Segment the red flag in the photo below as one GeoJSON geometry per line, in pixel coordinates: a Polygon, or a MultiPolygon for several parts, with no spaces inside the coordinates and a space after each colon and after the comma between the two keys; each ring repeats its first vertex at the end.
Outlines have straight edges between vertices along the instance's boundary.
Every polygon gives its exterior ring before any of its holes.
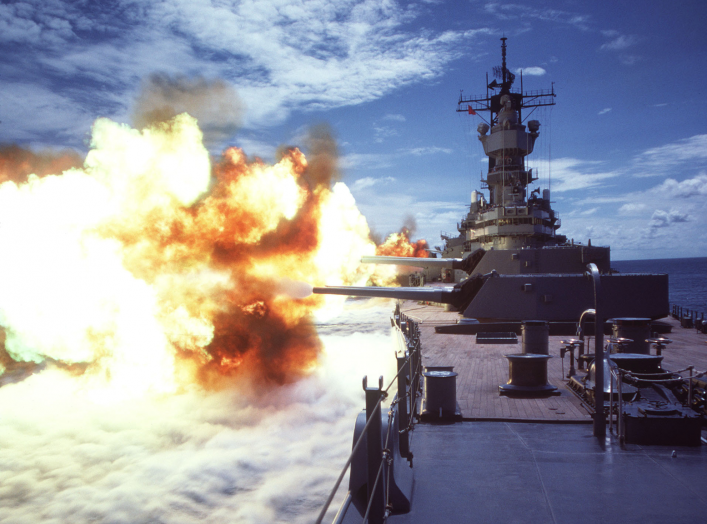
{"type": "Polygon", "coordinates": [[[476,113],[469,104],[468,109],[468,114],[472,115],[476,115],[476,113]]]}

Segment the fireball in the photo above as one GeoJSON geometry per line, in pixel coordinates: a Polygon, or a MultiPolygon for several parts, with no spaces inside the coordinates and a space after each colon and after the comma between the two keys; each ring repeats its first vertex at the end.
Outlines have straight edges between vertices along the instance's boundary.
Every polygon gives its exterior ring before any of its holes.
{"type": "MultiPolygon", "coordinates": [[[[4,329],[6,354],[15,362],[48,362],[64,366],[82,365],[84,386],[98,397],[136,396],[149,392],[172,392],[196,382],[211,387],[246,377],[256,384],[282,384],[307,374],[316,366],[321,345],[312,321],[313,314],[337,299],[310,295],[309,285],[366,284],[375,272],[391,269],[359,265],[360,256],[376,252],[367,224],[344,183],[333,183],[331,166],[316,159],[310,164],[298,148],[289,148],[275,165],[248,159],[242,150],[230,147],[217,160],[210,159],[196,120],[185,113],[140,131],[102,118],[93,125],[91,148],[82,165],[48,176],[6,176],[0,187],[0,322],[4,329]]],[[[0,162],[7,172],[15,169],[12,163],[0,162]]]]}

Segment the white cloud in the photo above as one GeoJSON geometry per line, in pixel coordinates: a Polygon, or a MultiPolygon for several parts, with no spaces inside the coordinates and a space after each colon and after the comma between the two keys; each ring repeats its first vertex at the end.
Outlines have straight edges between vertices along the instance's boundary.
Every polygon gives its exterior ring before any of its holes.
{"type": "Polygon", "coordinates": [[[399,136],[399,131],[393,127],[387,126],[379,126],[373,125],[374,133],[374,141],[377,143],[382,143],[386,139],[395,136],[399,136]]]}
{"type": "MultiPolygon", "coordinates": [[[[315,0],[293,5],[289,0],[250,0],[215,4],[206,0],[174,0],[157,3],[137,3],[127,0],[117,9],[107,12],[74,8],[64,2],[0,5],[0,39],[32,43],[19,50],[16,59],[24,65],[3,78],[6,83],[30,76],[74,112],[62,119],[72,124],[88,106],[102,116],[124,119],[140,79],[155,71],[228,80],[236,87],[246,106],[245,127],[266,126],[282,122],[294,110],[319,110],[365,103],[411,83],[432,79],[444,72],[446,64],[468,52],[464,43],[489,30],[409,32],[408,25],[421,10],[393,1],[382,3],[363,0],[338,3],[315,0]]],[[[29,122],[14,129],[13,138],[31,133],[29,122]]],[[[82,140],[73,128],[62,131],[82,140]]],[[[399,115],[391,115],[390,121],[400,121],[399,115]]]]}
{"type": "Polygon", "coordinates": [[[633,203],[628,203],[621,206],[617,212],[621,215],[632,215],[639,214],[647,208],[646,204],[638,202],[631,202],[633,203]]]}
{"type": "Polygon", "coordinates": [[[702,173],[694,177],[679,182],[671,178],[666,179],[663,183],[652,189],[653,193],[661,197],[678,198],[682,199],[700,196],[707,196],[707,174],[702,173]]]}
{"type": "Polygon", "coordinates": [[[600,50],[619,51],[624,50],[634,45],[638,42],[638,38],[633,35],[623,35],[616,31],[611,30],[607,31],[602,31],[603,36],[607,37],[611,41],[601,44],[600,50]]]}
{"type": "Polygon", "coordinates": [[[24,82],[4,82],[0,95],[0,104],[3,110],[2,120],[3,124],[0,128],[0,140],[13,141],[31,140],[40,145],[45,139],[51,144],[57,143],[57,139],[66,141],[69,136],[82,136],[90,130],[91,123],[97,115],[91,114],[65,97],[37,84],[24,82]]]}
{"type": "Polygon", "coordinates": [[[639,177],[662,175],[667,171],[672,171],[676,166],[689,163],[692,167],[697,166],[707,167],[707,134],[697,135],[669,144],[649,149],[636,156],[634,160],[635,167],[641,170],[633,175],[639,177]]]}
{"type": "Polygon", "coordinates": [[[590,188],[600,185],[603,181],[619,176],[619,171],[596,171],[604,163],[596,161],[588,161],[572,158],[559,158],[553,160],[551,164],[544,160],[539,159],[527,162],[534,171],[534,175],[545,177],[550,173],[552,184],[552,192],[563,192],[590,188]]]}
{"type": "Polygon", "coordinates": [[[613,109],[611,108],[605,108],[598,112],[598,115],[602,115],[608,113],[613,109]]]}
{"type": "Polygon", "coordinates": [[[535,67],[519,68],[515,69],[516,74],[522,74],[526,76],[541,76],[546,74],[546,70],[542,67],[534,66],[535,67]]]}
{"type": "Polygon", "coordinates": [[[622,64],[627,65],[632,65],[643,60],[642,56],[624,54],[620,54],[622,55],[619,55],[619,60],[622,64]]]}
{"type": "Polygon", "coordinates": [[[440,154],[451,154],[453,149],[435,146],[422,146],[419,147],[400,149],[392,153],[349,153],[339,158],[339,166],[343,169],[351,169],[355,168],[364,169],[380,169],[394,167],[399,158],[411,155],[418,156],[440,154]]]}
{"type": "MultiPolygon", "coordinates": [[[[624,193],[615,197],[591,197],[572,203],[573,210],[582,205],[604,204],[591,221],[591,237],[596,245],[611,245],[613,255],[623,259],[642,258],[663,258],[668,253],[678,253],[682,256],[702,256],[707,250],[707,193],[707,175],[703,173],[679,182],[670,178],[648,189],[624,193]],[[685,243],[687,237],[691,242],[685,243]]],[[[561,232],[569,237],[584,238],[590,235],[585,218],[577,219],[582,213],[563,213],[563,228],[561,232]]]]}
{"type": "Polygon", "coordinates": [[[241,135],[237,135],[235,138],[235,144],[242,149],[250,158],[256,156],[269,162],[275,161],[275,159],[277,148],[269,142],[267,142],[241,135]]]}
{"type": "Polygon", "coordinates": [[[427,155],[434,154],[442,153],[446,154],[450,154],[454,151],[452,149],[434,146],[430,146],[426,147],[419,147],[402,150],[403,154],[411,154],[417,156],[427,155]]]}
{"type": "Polygon", "coordinates": [[[396,155],[385,153],[350,153],[340,157],[338,164],[341,169],[352,169],[356,168],[363,169],[380,169],[393,167],[395,164],[396,155]]]}
{"type": "Polygon", "coordinates": [[[360,191],[375,186],[373,185],[393,183],[397,180],[393,177],[382,177],[378,178],[370,177],[365,177],[357,180],[351,185],[351,191],[354,192],[360,191]]]}
{"type": "Polygon", "coordinates": [[[656,209],[652,215],[649,225],[652,228],[657,228],[668,227],[670,224],[687,222],[689,219],[688,215],[672,208],[669,213],[660,209],[656,209]]]}
{"type": "Polygon", "coordinates": [[[527,20],[537,20],[553,22],[562,24],[571,25],[583,30],[589,29],[590,16],[550,8],[540,9],[524,5],[508,3],[491,2],[484,5],[484,9],[489,13],[494,15],[498,18],[504,20],[522,19],[527,20]]]}
{"type": "Polygon", "coordinates": [[[215,8],[203,1],[183,1],[157,7],[151,14],[208,49],[241,57],[240,62],[251,64],[234,80],[251,110],[253,122],[282,118],[284,108],[322,109],[360,103],[377,98],[396,88],[421,79],[437,76],[448,61],[461,55],[457,47],[463,40],[474,36],[474,32],[447,31],[439,34],[406,34],[401,27],[412,19],[415,13],[396,3],[359,2],[336,4],[315,0],[294,9],[287,0],[251,1],[232,6],[215,8]]]}
{"type": "Polygon", "coordinates": [[[387,114],[382,117],[383,120],[395,121],[400,122],[405,122],[406,120],[405,116],[401,114],[387,114]]]}
{"type": "Polygon", "coordinates": [[[73,29],[83,18],[80,12],[72,6],[61,2],[51,1],[39,3],[30,1],[13,4],[6,3],[0,4],[0,42],[10,42],[35,45],[40,44],[60,45],[75,37],[73,29]]]}

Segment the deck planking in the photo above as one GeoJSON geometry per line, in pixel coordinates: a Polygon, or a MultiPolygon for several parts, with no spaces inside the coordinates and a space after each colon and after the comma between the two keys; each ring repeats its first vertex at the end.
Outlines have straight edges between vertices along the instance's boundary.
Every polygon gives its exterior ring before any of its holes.
{"type": "MultiPolygon", "coordinates": [[[[476,344],[476,337],[472,335],[453,335],[435,333],[434,326],[457,323],[459,318],[458,313],[445,311],[443,307],[419,304],[411,300],[401,304],[401,311],[418,322],[421,330],[422,362],[425,366],[454,366],[454,371],[458,373],[456,385],[457,401],[465,419],[505,419],[578,422],[591,420],[590,414],[579,399],[568,389],[566,375],[569,369],[569,357],[565,357],[564,368],[559,354],[562,340],[568,337],[551,336],[549,341],[548,382],[558,388],[559,395],[542,398],[517,398],[500,395],[498,387],[508,382],[508,362],[504,355],[522,353],[520,336],[517,344],[476,344]]],[[[682,328],[677,320],[669,317],[663,320],[673,325],[673,332],[665,336],[673,341],[664,352],[663,368],[670,370],[680,370],[692,364],[698,372],[707,370],[707,335],[697,333],[695,329],[682,328]]]]}

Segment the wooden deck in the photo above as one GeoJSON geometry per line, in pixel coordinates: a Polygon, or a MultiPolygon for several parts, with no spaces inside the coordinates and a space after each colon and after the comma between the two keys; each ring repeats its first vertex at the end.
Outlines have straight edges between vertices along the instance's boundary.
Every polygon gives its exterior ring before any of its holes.
{"type": "MultiPolygon", "coordinates": [[[[541,421],[590,421],[591,417],[581,402],[567,387],[567,380],[562,373],[562,362],[559,356],[561,340],[568,337],[550,336],[549,353],[554,358],[548,359],[548,382],[558,388],[559,395],[546,398],[514,398],[500,395],[498,386],[508,382],[508,362],[504,355],[522,353],[520,335],[517,344],[476,344],[476,337],[472,335],[452,335],[435,333],[434,326],[457,323],[459,315],[436,306],[424,306],[412,301],[405,301],[400,310],[420,323],[423,366],[453,366],[457,376],[457,400],[465,419],[519,419],[541,421]]],[[[677,371],[693,364],[699,371],[707,369],[707,335],[699,334],[693,329],[684,329],[673,318],[666,318],[673,326],[673,333],[666,336],[674,341],[664,352],[664,368],[677,371]]],[[[564,375],[568,372],[569,356],[565,356],[564,375]]]]}

